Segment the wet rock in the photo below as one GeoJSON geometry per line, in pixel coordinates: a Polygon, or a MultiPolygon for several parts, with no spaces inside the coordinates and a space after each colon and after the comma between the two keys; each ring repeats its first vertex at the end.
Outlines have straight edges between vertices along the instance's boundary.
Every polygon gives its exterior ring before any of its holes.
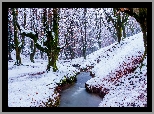
{"type": "Polygon", "coordinates": [[[93,74],[91,70],[90,72],[90,76],[95,77],[95,76],[94,72],[93,74]]]}
{"type": "Polygon", "coordinates": [[[82,65],[76,64],[71,65],[74,67],[80,67],[82,65]]]}
{"type": "Polygon", "coordinates": [[[99,96],[103,98],[104,98],[105,95],[109,93],[109,89],[105,88],[103,89],[99,92],[99,96]]]}
{"type": "Polygon", "coordinates": [[[93,68],[95,67],[93,66],[86,66],[86,68],[80,68],[80,72],[88,72],[93,68]]]}
{"type": "Polygon", "coordinates": [[[101,86],[99,87],[89,87],[89,85],[85,83],[85,87],[88,92],[93,93],[99,93],[101,91],[102,87],[101,86]]]}
{"type": "Polygon", "coordinates": [[[85,87],[88,92],[90,92],[90,90],[88,86],[90,86],[86,83],[85,82],[85,87]]]}

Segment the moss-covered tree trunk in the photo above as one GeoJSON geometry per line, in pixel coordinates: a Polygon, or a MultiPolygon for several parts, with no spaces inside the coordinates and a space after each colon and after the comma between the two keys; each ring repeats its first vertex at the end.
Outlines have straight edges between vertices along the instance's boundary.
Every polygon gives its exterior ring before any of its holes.
{"type": "Polygon", "coordinates": [[[51,53],[52,52],[48,53],[47,52],[48,60],[47,70],[50,71],[50,67],[52,66],[52,57],[51,53]]]}
{"type": "MultiPolygon", "coordinates": [[[[32,32],[28,33],[23,32],[20,34],[24,34],[22,35],[29,37],[33,40],[36,47],[37,48],[41,51],[46,53],[48,57],[48,60],[47,71],[50,71],[51,65],[52,67],[54,72],[56,72],[58,69],[56,63],[57,59],[58,61],[58,56],[61,48],[58,45],[58,19],[59,21],[58,17],[57,8],[53,8],[53,24],[52,31],[49,31],[48,27],[50,26],[46,23],[45,24],[46,20],[46,9],[43,11],[45,12],[44,15],[44,33],[46,33],[47,40],[48,41],[44,42],[44,46],[46,47],[43,47],[37,43],[38,37],[38,33],[34,34],[32,32]]],[[[16,22],[17,24],[18,29],[21,31],[21,29],[18,23],[19,22],[16,22]]]]}
{"type": "MultiPolygon", "coordinates": [[[[56,72],[58,69],[56,63],[57,59],[58,61],[58,57],[60,50],[60,48],[58,46],[58,10],[57,8],[53,8],[53,31],[46,31],[49,30],[49,24],[48,26],[45,22],[44,24],[45,28],[44,31],[48,34],[46,35],[47,39],[47,40],[44,45],[48,48],[47,54],[48,58],[47,72],[48,71],[50,71],[50,67],[52,66],[54,72],[56,72]]],[[[45,21],[47,20],[45,14],[46,16],[46,10],[43,12],[45,12],[44,15],[44,21],[45,21]]]]}
{"type": "MultiPolygon", "coordinates": [[[[120,43],[122,35],[122,25],[120,13],[118,14],[117,15],[117,22],[115,22],[115,24],[117,32],[118,42],[120,43]]],[[[114,10],[114,15],[116,15],[115,11],[114,10]]]]}
{"type": "Polygon", "coordinates": [[[60,51],[57,47],[57,50],[56,48],[52,54],[51,67],[52,65],[53,69],[54,72],[58,70],[56,63],[56,62],[58,59],[59,51],[60,51]]]}
{"type": "MultiPolygon", "coordinates": [[[[58,56],[60,51],[60,48],[57,47],[54,47],[54,45],[52,45],[52,43],[49,44],[48,45],[47,47],[51,47],[52,50],[48,50],[47,55],[48,56],[48,65],[47,65],[47,71],[50,71],[50,69],[52,67],[54,72],[56,72],[59,69],[57,68],[56,62],[58,60],[58,56]],[[50,45],[50,46],[49,46],[50,45]]],[[[52,42],[51,40],[50,42],[52,42]]]]}
{"type": "Polygon", "coordinates": [[[122,35],[122,30],[121,26],[119,27],[117,27],[117,32],[118,42],[120,43],[122,35]]]}
{"type": "Polygon", "coordinates": [[[122,25],[123,35],[124,38],[126,38],[126,34],[125,27],[126,26],[122,25]]]}
{"type": "Polygon", "coordinates": [[[123,12],[122,19],[122,26],[121,24],[122,28],[122,32],[123,38],[126,38],[126,34],[125,27],[127,23],[128,17],[129,17],[128,14],[124,13],[123,12]]]}
{"type": "Polygon", "coordinates": [[[54,39],[52,40],[54,40],[52,44],[53,44],[52,48],[53,52],[52,50],[52,56],[51,65],[53,68],[53,70],[54,72],[58,70],[56,63],[57,59],[58,61],[58,57],[60,50],[60,48],[58,46],[58,19],[59,21],[58,12],[58,8],[53,8],[53,25],[54,39]]]}
{"type": "Polygon", "coordinates": [[[17,65],[21,65],[21,56],[20,58],[21,49],[17,47],[16,50],[16,63],[17,65]]]}
{"type": "Polygon", "coordinates": [[[18,65],[22,64],[21,63],[21,59],[20,55],[21,51],[21,45],[19,48],[19,44],[17,34],[17,27],[16,23],[17,19],[17,9],[15,8],[12,9],[13,13],[12,11],[13,15],[13,19],[14,29],[14,41],[16,53],[16,60],[15,64],[18,65]]]}

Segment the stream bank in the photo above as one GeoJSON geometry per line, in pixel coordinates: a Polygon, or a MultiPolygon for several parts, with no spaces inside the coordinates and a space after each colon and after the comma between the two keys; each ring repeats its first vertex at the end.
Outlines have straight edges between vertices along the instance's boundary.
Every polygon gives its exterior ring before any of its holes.
{"type": "Polygon", "coordinates": [[[103,100],[102,99],[99,95],[92,93],[87,92],[86,88],[85,87],[86,80],[87,82],[91,77],[89,72],[79,72],[81,73],[77,75],[77,81],[71,84],[68,84],[63,87],[62,86],[62,91],[60,93],[60,103],[59,107],[98,107],[99,103],[103,100]]]}

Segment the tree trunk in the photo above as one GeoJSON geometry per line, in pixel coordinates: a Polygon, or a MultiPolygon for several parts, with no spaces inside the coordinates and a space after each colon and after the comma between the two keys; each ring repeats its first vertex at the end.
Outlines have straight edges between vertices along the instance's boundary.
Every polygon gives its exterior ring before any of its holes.
{"type": "MultiPolygon", "coordinates": [[[[53,69],[53,72],[56,72],[58,69],[56,63],[57,59],[58,61],[58,57],[60,50],[60,48],[58,46],[58,17],[57,8],[53,8],[53,28],[54,36],[53,36],[51,31],[48,31],[47,33],[47,37],[48,39],[46,43],[47,48],[49,49],[47,54],[48,56],[48,60],[47,71],[51,71],[50,70],[51,65],[53,69]]],[[[44,22],[44,26],[46,26],[46,28],[48,28],[46,24],[44,22]]],[[[45,20],[47,19],[45,18],[44,18],[45,20]]],[[[47,30],[49,29],[45,29],[47,30]]]]}
{"type": "Polygon", "coordinates": [[[116,22],[117,26],[117,32],[118,42],[120,43],[122,35],[122,24],[120,14],[120,12],[117,16],[117,24],[116,22]]]}
{"type": "Polygon", "coordinates": [[[128,18],[128,14],[124,13],[123,13],[122,17],[122,21],[121,25],[122,27],[123,33],[122,33],[124,38],[126,38],[126,34],[125,27],[127,23],[128,18]]]}
{"type": "Polygon", "coordinates": [[[145,23],[147,22],[142,22],[144,23],[140,23],[143,35],[144,46],[145,48],[144,54],[142,60],[142,62],[147,54],[147,32],[146,34],[147,30],[147,27],[145,23]]]}
{"type": "Polygon", "coordinates": [[[21,49],[17,47],[16,52],[16,63],[17,65],[21,65],[21,59],[20,55],[21,49]]]}
{"type": "Polygon", "coordinates": [[[141,23],[140,24],[142,29],[143,35],[144,47],[146,47],[147,43],[147,35],[146,34],[147,30],[145,29],[147,29],[145,25],[141,23]]]}
{"type": "Polygon", "coordinates": [[[57,59],[58,61],[58,57],[60,50],[60,48],[57,48],[56,50],[55,48],[53,52],[50,51],[47,55],[48,55],[48,60],[47,71],[51,71],[50,70],[51,65],[53,69],[53,72],[56,72],[58,69],[56,63],[57,59]]]}
{"type": "Polygon", "coordinates": [[[121,35],[122,31],[121,27],[118,27],[117,30],[117,35],[119,44],[120,43],[122,35],[122,33],[121,35]]]}
{"type": "Polygon", "coordinates": [[[101,47],[101,40],[100,42],[101,36],[101,16],[100,19],[100,30],[98,40],[99,50],[101,47]]]}
{"type": "Polygon", "coordinates": [[[83,56],[85,60],[86,58],[86,47],[84,45],[83,50],[83,56]]]}
{"type": "Polygon", "coordinates": [[[12,30],[11,21],[11,17],[10,19],[11,15],[9,14],[10,10],[10,7],[8,10],[8,56],[9,54],[8,60],[13,60],[11,56],[11,53],[13,49],[14,45],[13,43],[12,45],[12,40],[11,42],[12,38],[12,30]]]}
{"type": "Polygon", "coordinates": [[[83,47],[83,54],[85,60],[86,58],[86,46],[87,48],[86,43],[87,45],[86,36],[86,14],[87,10],[88,9],[84,8],[84,15],[85,21],[84,19],[85,27],[84,25],[85,31],[85,35],[83,47]]]}
{"type": "Polygon", "coordinates": [[[53,67],[53,72],[56,72],[58,69],[56,63],[56,62],[58,59],[59,51],[61,50],[55,49],[53,53],[52,54],[51,66],[53,67]]]}
{"type": "Polygon", "coordinates": [[[16,53],[16,60],[15,64],[20,65],[21,63],[21,59],[20,55],[21,49],[22,48],[18,47],[19,41],[18,43],[17,32],[17,24],[16,26],[17,16],[16,18],[17,14],[16,12],[17,8],[16,11],[14,7],[13,9],[13,16],[14,30],[14,41],[16,53]]]}
{"type": "MultiPolygon", "coordinates": [[[[22,54],[24,49],[25,43],[25,37],[26,36],[22,35],[22,46],[23,44],[22,49],[22,54]]],[[[24,25],[23,25],[25,29],[26,21],[26,8],[24,8],[24,25]]]]}
{"type": "Polygon", "coordinates": [[[48,55],[48,60],[47,71],[50,71],[50,67],[52,66],[52,60],[51,53],[46,55],[48,55]]]}
{"type": "Polygon", "coordinates": [[[8,52],[9,58],[8,56],[8,60],[13,60],[11,56],[11,54],[12,53],[8,52]]]}
{"type": "Polygon", "coordinates": [[[43,53],[44,52],[40,51],[41,57],[42,60],[43,58],[43,53]]]}
{"type": "Polygon", "coordinates": [[[30,58],[31,62],[35,63],[33,62],[36,62],[34,60],[34,56],[36,51],[36,47],[33,43],[35,42],[31,41],[31,49],[32,53],[30,53],[30,58]],[[34,50],[33,48],[34,46],[34,50]]]}
{"type": "MultiPolygon", "coordinates": [[[[38,38],[38,34],[37,32],[34,36],[34,34],[30,32],[31,33],[26,33],[24,32],[22,33],[23,35],[31,38],[32,40],[33,38],[34,44],[38,49],[46,53],[47,53],[48,57],[48,60],[47,71],[49,71],[51,66],[53,67],[53,71],[56,72],[58,68],[57,69],[56,62],[58,60],[58,56],[61,48],[58,45],[58,17],[57,8],[53,8],[53,31],[46,31],[49,29],[44,29],[46,34],[47,40],[48,41],[44,42],[44,46],[47,46],[45,47],[40,47],[42,46],[37,43],[38,38]],[[52,32],[54,32],[54,35],[52,35],[52,32]]],[[[19,22],[16,22],[18,29],[21,31],[20,27],[18,23],[19,22]]],[[[44,24],[44,27],[48,28],[49,24],[48,26],[45,22],[44,24]]],[[[20,50],[17,49],[17,51],[21,52],[20,51],[20,50]]],[[[45,17],[44,19],[46,19],[45,17]]],[[[19,53],[18,55],[20,55],[19,53]]]]}
{"type": "Polygon", "coordinates": [[[123,36],[125,39],[126,37],[125,26],[123,25],[122,24],[123,36]]]}

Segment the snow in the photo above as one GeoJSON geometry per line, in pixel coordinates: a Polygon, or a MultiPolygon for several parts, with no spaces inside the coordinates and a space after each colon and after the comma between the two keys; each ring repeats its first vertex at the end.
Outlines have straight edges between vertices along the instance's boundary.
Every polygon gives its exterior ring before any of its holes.
{"type": "MultiPolygon", "coordinates": [[[[52,70],[48,73],[46,72],[47,60],[36,59],[34,63],[30,63],[28,59],[22,59],[23,65],[17,66],[13,65],[15,61],[12,62],[8,62],[8,107],[27,107],[34,106],[38,107],[40,105],[44,106],[43,102],[49,102],[49,97],[53,99],[53,103],[56,102],[56,98],[60,93],[54,92],[56,87],[58,86],[57,83],[61,83],[61,81],[68,77],[74,76],[79,70],[71,66],[74,64],[78,64],[81,65],[80,68],[85,68],[88,66],[95,66],[91,71],[95,73],[95,77],[90,79],[86,83],[90,87],[95,86],[100,87],[102,84],[104,88],[109,89],[109,93],[105,95],[98,107],[119,107],[125,106],[123,107],[139,106],[141,107],[145,105],[147,101],[147,93],[145,92],[147,88],[147,77],[146,75],[147,71],[147,67],[143,66],[141,70],[142,74],[140,73],[140,69],[138,68],[132,73],[123,76],[117,82],[113,83],[102,79],[113,77],[108,75],[118,70],[126,68],[123,62],[128,63],[130,62],[129,57],[138,57],[144,53],[143,34],[141,33],[136,34],[136,35],[123,39],[120,44],[116,42],[106,47],[100,49],[86,56],[86,60],[82,57],[70,60],[66,62],[62,60],[57,61],[58,72],[52,72],[52,70]],[[98,58],[100,61],[98,62],[98,58]],[[119,84],[119,86],[115,85],[119,84]]],[[[15,60],[15,50],[11,53],[14,60],[15,60]]],[[[145,58],[144,63],[147,66],[146,60],[145,58]]],[[[79,90],[84,90],[83,88],[79,90]]],[[[77,91],[77,93],[82,91],[77,91]]],[[[23,58],[23,55],[20,57],[23,58]]],[[[132,66],[132,64],[129,65],[132,66]]]]}
{"type": "MultiPolygon", "coordinates": [[[[90,88],[91,87],[101,87],[102,84],[104,88],[106,88],[110,90],[110,92],[103,99],[103,100],[99,105],[99,107],[123,107],[121,106],[127,107],[136,106],[144,107],[147,103],[147,93],[145,92],[147,87],[147,78],[146,76],[147,68],[146,66],[142,67],[141,71],[141,73],[139,68],[137,68],[134,72],[127,75],[125,75],[121,78],[119,78],[120,82],[124,82],[124,84],[120,84],[120,86],[115,86],[112,82],[108,82],[108,80],[103,80],[104,78],[106,79],[115,76],[111,74],[115,73],[118,70],[124,70],[125,68],[133,66],[133,64],[125,65],[132,61],[128,58],[134,57],[132,58],[136,58],[143,55],[144,51],[143,34],[139,33],[135,35],[124,39],[119,44],[116,42],[93,53],[88,55],[84,61],[83,57],[72,60],[71,64],[73,64],[77,63],[81,65],[80,68],[85,68],[88,66],[93,66],[95,67],[91,70],[95,75],[95,77],[90,79],[85,83],[88,84],[90,88]],[[97,59],[101,59],[99,63],[97,63],[97,59]],[[140,99],[139,96],[140,96],[143,95],[144,97],[140,99]],[[132,82],[135,85],[131,85],[132,82]],[[110,48],[110,51],[106,51],[109,50],[110,48]],[[133,77],[133,78],[130,77],[134,76],[133,77]],[[128,79],[131,78],[131,80],[128,79]]],[[[145,59],[143,63],[147,66],[147,60],[145,59]]]]}
{"type": "Polygon", "coordinates": [[[41,44],[40,41],[37,40],[37,42],[41,47],[46,48],[47,48],[47,47],[43,45],[43,41],[41,44]]]}
{"type": "Polygon", "coordinates": [[[57,83],[60,83],[63,78],[64,80],[64,76],[69,77],[73,76],[74,75],[79,71],[73,67],[69,67],[71,68],[67,69],[68,66],[64,66],[60,64],[57,61],[57,65],[59,69],[57,72],[53,72],[51,71],[47,73],[45,71],[47,63],[47,61],[39,62],[39,60],[36,61],[36,63],[31,63],[25,60],[26,61],[23,61],[24,66],[17,66],[13,65],[13,62],[8,64],[8,106],[11,107],[32,107],[36,106],[37,107],[40,105],[44,106],[45,105],[41,103],[44,102],[48,102],[49,97],[54,100],[53,103],[56,101],[56,97],[60,96],[59,95],[59,93],[56,93],[54,92],[56,87],[57,87],[57,83]],[[40,74],[39,73],[43,72],[44,70],[44,73],[40,74]],[[28,65],[30,66],[25,66],[28,65]]]}
{"type": "Polygon", "coordinates": [[[118,18],[111,15],[112,19],[116,19],[115,20],[118,18]]]}
{"type": "MultiPolygon", "coordinates": [[[[142,38],[142,33],[140,33],[133,36],[129,37],[125,39],[119,44],[116,42],[106,47],[100,49],[86,56],[86,60],[83,59],[83,57],[75,59],[74,59],[70,62],[73,64],[77,63],[81,65],[81,68],[85,68],[85,66],[91,66],[96,65],[94,69],[92,70],[93,72],[97,71],[97,73],[102,73],[102,69],[104,69],[103,72],[104,75],[108,73],[111,70],[109,69],[114,69],[120,64],[124,61],[126,60],[126,58],[132,55],[134,56],[138,56],[139,54],[137,53],[138,51],[142,52],[141,54],[143,54],[144,50],[144,46],[142,38]],[[101,64],[97,64],[97,59],[100,57],[101,62],[99,63],[101,64]],[[109,48],[112,52],[107,51],[109,48]],[[107,55],[108,53],[108,57],[107,55]],[[139,43],[136,43],[137,42],[139,43]]],[[[97,75],[98,77],[101,75],[97,75]]]]}
{"type": "MultiPolygon", "coordinates": [[[[116,85],[111,82],[107,80],[103,80],[105,77],[105,79],[109,79],[110,77],[114,77],[114,73],[118,70],[122,70],[129,66],[127,66],[122,65],[124,61],[126,64],[130,62],[131,61],[127,58],[130,57],[137,57],[141,55],[143,55],[144,51],[143,36],[142,32],[138,34],[133,36],[126,39],[119,44],[116,45],[116,48],[110,48],[117,43],[115,43],[107,47],[107,49],[112,49],[111,52],[104,52],[104,48],[98,51],[94,54],[96,56],[90,55],[91,58],[98,58],[98,56],[104,56],[99,63],[95,65],[95,66],[91,71],[96,74],[94,75],[97,77],[92,78],[85,83],[89,85],[89,87],[98,87],[102,85],[103,85],[103,88],[106,88],[110,90],[109,94],[108,94],[104,97],[102,102],[99,105],[99,107],[119,107],[125,106],[123,107],[132,106],[139,106],[141,107],[145,105],[147,101],[146,100],[146,95],[147,93],[145,92],[147,87],[147,77],[143,75],[145,75],[147,71],[147,70],[145,66],[141,69],[142,73],[141,75],[140,70],[139,68],[135,70],[135,72],[130,74],[126,76],[124,75],[121,79],[120,77],[120,82],[124,82],[124,84],[119,86],[114,86],[116,85]],[[141,94],[145,95],[143,99],[142,100],[138,98],[141,94]],[[110,55],[107,58],[106,54],[110,55]],[[135,77],[130,79],[127,78],[133,77],[131,76],[135,77]],[[132,83],[135,85],[130,85],[130,83],[132,83]],[[141,78],[144,81],[140,81],[141,78]],[[137,52],[141,52],[140,54],[137,52]],[[134,78],[136,77],[140,77],[138,78],[134,78]],[[135,105],[132,104],[136,103],[135,104],[135,105]]],[[[144,60],[144,64],[147,65],[146,60],[144,60]]],[[[134,65],[130,64],[129,67],[134,65]]],[[[87,65],[87,60],[84,66],[84,68],[86,63],[87,65]]],[[[83,62],[82,65],[83,67],[83,62]]]]}
{"type": "Polygon", "coordinates": [[[21,41],[18,46],[21,47],[22,43],[21,41]]]}
{"type": "MultiPolygon", "coordinates": [[[[116,87],[114,86],[110,87],[110,91],[103,99],[99,105],[99,107],[123,107],[121,106],[128,107],[133,107],[133,105],[134,103],[136,107],[144,107],[145,104],[147,104],[147,91],[146,93],[147,85],[147,77],[145,75],[147,71],[146,67],[144,65],[141,70],[143,74],[140,73],[140,69],[138,67],[135,72],[130,74],[126,77],[121,78],[121,82],[125,82],[121,85],[116,87]],[[132,81],[134,85],[130,85],[130,83],[128,83],[132,81]],[[127,78],[131,78],[130,80],[127,78]]],[[[144,64],[146,64],[146,60],[144,60],[144,64]]]]}
{"type": "Polygon", "coordinates": [[[24,33],[25,31],[26,34],[31,33],[35,35],[36,33],[34,31],[30,30],[26,30],[21,26],[20,25],[21,33],[24,33]]]}
{"type": "Polygon", "coordinates": [[[52,32],[52,36],[54,36],[54,32],[52,32]]]}

